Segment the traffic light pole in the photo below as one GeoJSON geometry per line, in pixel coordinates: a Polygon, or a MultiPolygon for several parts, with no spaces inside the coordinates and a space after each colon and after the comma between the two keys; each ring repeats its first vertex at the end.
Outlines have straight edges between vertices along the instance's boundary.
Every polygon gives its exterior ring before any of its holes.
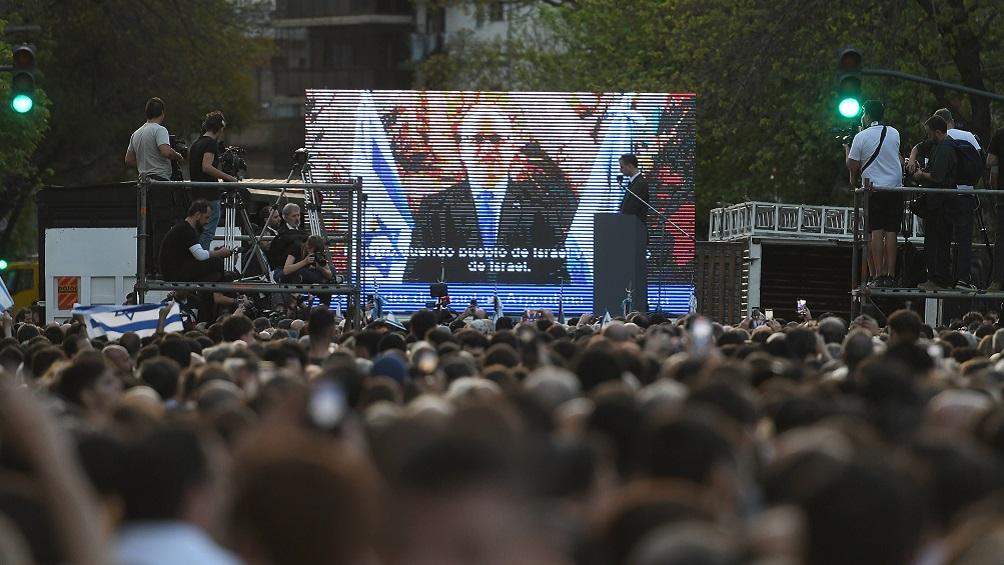
{"type": "Polygon", "coordinates": [[[898,71],[883,69],[873,69],[863,68],[859,71],[862,75],[881,76],[885,76],[924,84],[961,92],[976,96],[979,96],[999,101],[1004,101],[1004,95],[1002,95],[965,86],[927,78],[898,71]]]}

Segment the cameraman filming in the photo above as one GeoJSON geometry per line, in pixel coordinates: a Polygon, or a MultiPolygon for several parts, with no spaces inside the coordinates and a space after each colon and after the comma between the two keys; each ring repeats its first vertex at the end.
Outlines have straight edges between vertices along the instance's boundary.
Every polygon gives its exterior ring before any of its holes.
{"type": "MultiPolygon", "coordinates": [[[[296,243],[289,247],[282,271],[281,282],[286,283],[322,284],[330,283],[333,278],[324,249],[324,239],[318,235],[310,235],[302,246],[296,243]]],[[[330,303],[331,295],[318,293],[322,305],[326,307],[330,303]]]]}
{"type": "MultiPolygon", "coordinates": [[[[155,97],[148,100],[145,105],[146,122],[131,134],[124,160],[126,165],[137,168],[139,179],[163,181],[172,180],[172,161],[182,162],[185,158],[172,147],[168,130],[163,125],[165,118],[165,104],[160,98],[155,97]]],[[[175,210],[175,203],[171,191],[162,188],[148,192],[150,219],[149,226],[150,236],[147,240],[147,255],[150,259],[148,266],[150,274],[160,271],[159,258],[156,254],[165,235],[172,225],[182,217],[185,209],[175,210]]]]}
{"type": "MultiPolygon", "coordinates": [[[[862,186],[858,179],[870,179],[872,185],[882,187],[896,187],[900,185],[903,173],[900,151],[900,135],[896,129],[882,123],[884,116],[884,104],[877,99],[864,102],[861,120],[862,129],[854,138],[850,146],[844,145],[847,166],[852,187],[862,186]]],[[[867,263],[869,273],[872,278],[870,285],[887,288],[896,287],[895,275],[897,248],[897,235],[900,230],[904,209],[903,199],[900,193],[874,192],[869,195],[867,215],[870,232],[867,263]]]]}
{"type": "MultiPolygon", "coordinates": [[[[219,142],[222,138],[226,123],[223,115],[219,110],[207,114],[202,126],[202,136],[190,147],[189,154],[190,180],[194,182],[238,182],[236,178],[218,169],[220,159],[219,142]]],[[[209,219],[199,237],[199,242],[205,250],[209,250],[219,224],[221,213],[221,190],[214,188],[192,188],[192,199],[203,199],[209,202],[211,208],[209,219]]]]}

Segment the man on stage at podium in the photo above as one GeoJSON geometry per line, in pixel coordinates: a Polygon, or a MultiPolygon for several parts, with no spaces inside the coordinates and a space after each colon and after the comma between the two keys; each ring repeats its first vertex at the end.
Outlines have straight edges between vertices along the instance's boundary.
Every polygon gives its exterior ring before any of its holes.
{"type": "Polygon", "coordinates": [[[633,214],[644,224],[646,223],[649,199],[649,189],[647,180],[639,169],[637,157],[633,154],[628,153],[621,156],[619,160],[620,170],[628,182],[623,199],[619,207],[619,212],[623,214],[633,214]]]}

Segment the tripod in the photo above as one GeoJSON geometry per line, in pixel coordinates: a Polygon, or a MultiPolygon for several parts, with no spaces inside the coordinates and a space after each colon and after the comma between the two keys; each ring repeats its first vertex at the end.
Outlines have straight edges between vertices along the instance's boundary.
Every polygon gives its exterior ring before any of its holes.
{"type": "Polygon", "coordinates": [[[224,192],[221,204],[223,215],[224,246],[235,248],[236,244],[238,229],[243,233],[249,234],[251,246],[249,255],[235,254],[224,259],[225,269],[238,272],[241,276],[241,280],[253,280],[270,281],[270,271],[268,263],[259,245],[260,237],[255,235],[240,189],[235,189],[224,192]],[[257,260],[261,274],[251,277],[243,278],[244,273],[253,260],[257,260]],[[238,260],[240,264],[238,269],[238,260]]]}

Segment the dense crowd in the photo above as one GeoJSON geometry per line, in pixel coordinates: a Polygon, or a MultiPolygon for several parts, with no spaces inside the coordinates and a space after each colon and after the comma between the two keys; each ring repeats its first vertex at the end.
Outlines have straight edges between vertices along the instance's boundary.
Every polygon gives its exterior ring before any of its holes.
{"type": "Polygon", "coordinates": [[[833,315],[797,322],[747,320],[731,327],[702,318],[636,314],[601,325],[588,315],[560,325],[549,314],[532,321],[465,319],[439,326],[433,311],[415,312],[403,327],[379,321],[361,330],[347,331],[329,310],[317,308],[304,320],[250,319],[240,314],[182,333],[91,340],[79,323],[40,327],[5,316],[0,344],[0,563],[245,564],[433,564],[470,563],[687,565],[750,564],[873,565],[996,564],[1004,562],[1004,481],[1003,332],[994,316],[971,313],[945,327],[931,328],[911,311],[896,311],[883,329],[866,315],[847,322],[833,315]]]}

